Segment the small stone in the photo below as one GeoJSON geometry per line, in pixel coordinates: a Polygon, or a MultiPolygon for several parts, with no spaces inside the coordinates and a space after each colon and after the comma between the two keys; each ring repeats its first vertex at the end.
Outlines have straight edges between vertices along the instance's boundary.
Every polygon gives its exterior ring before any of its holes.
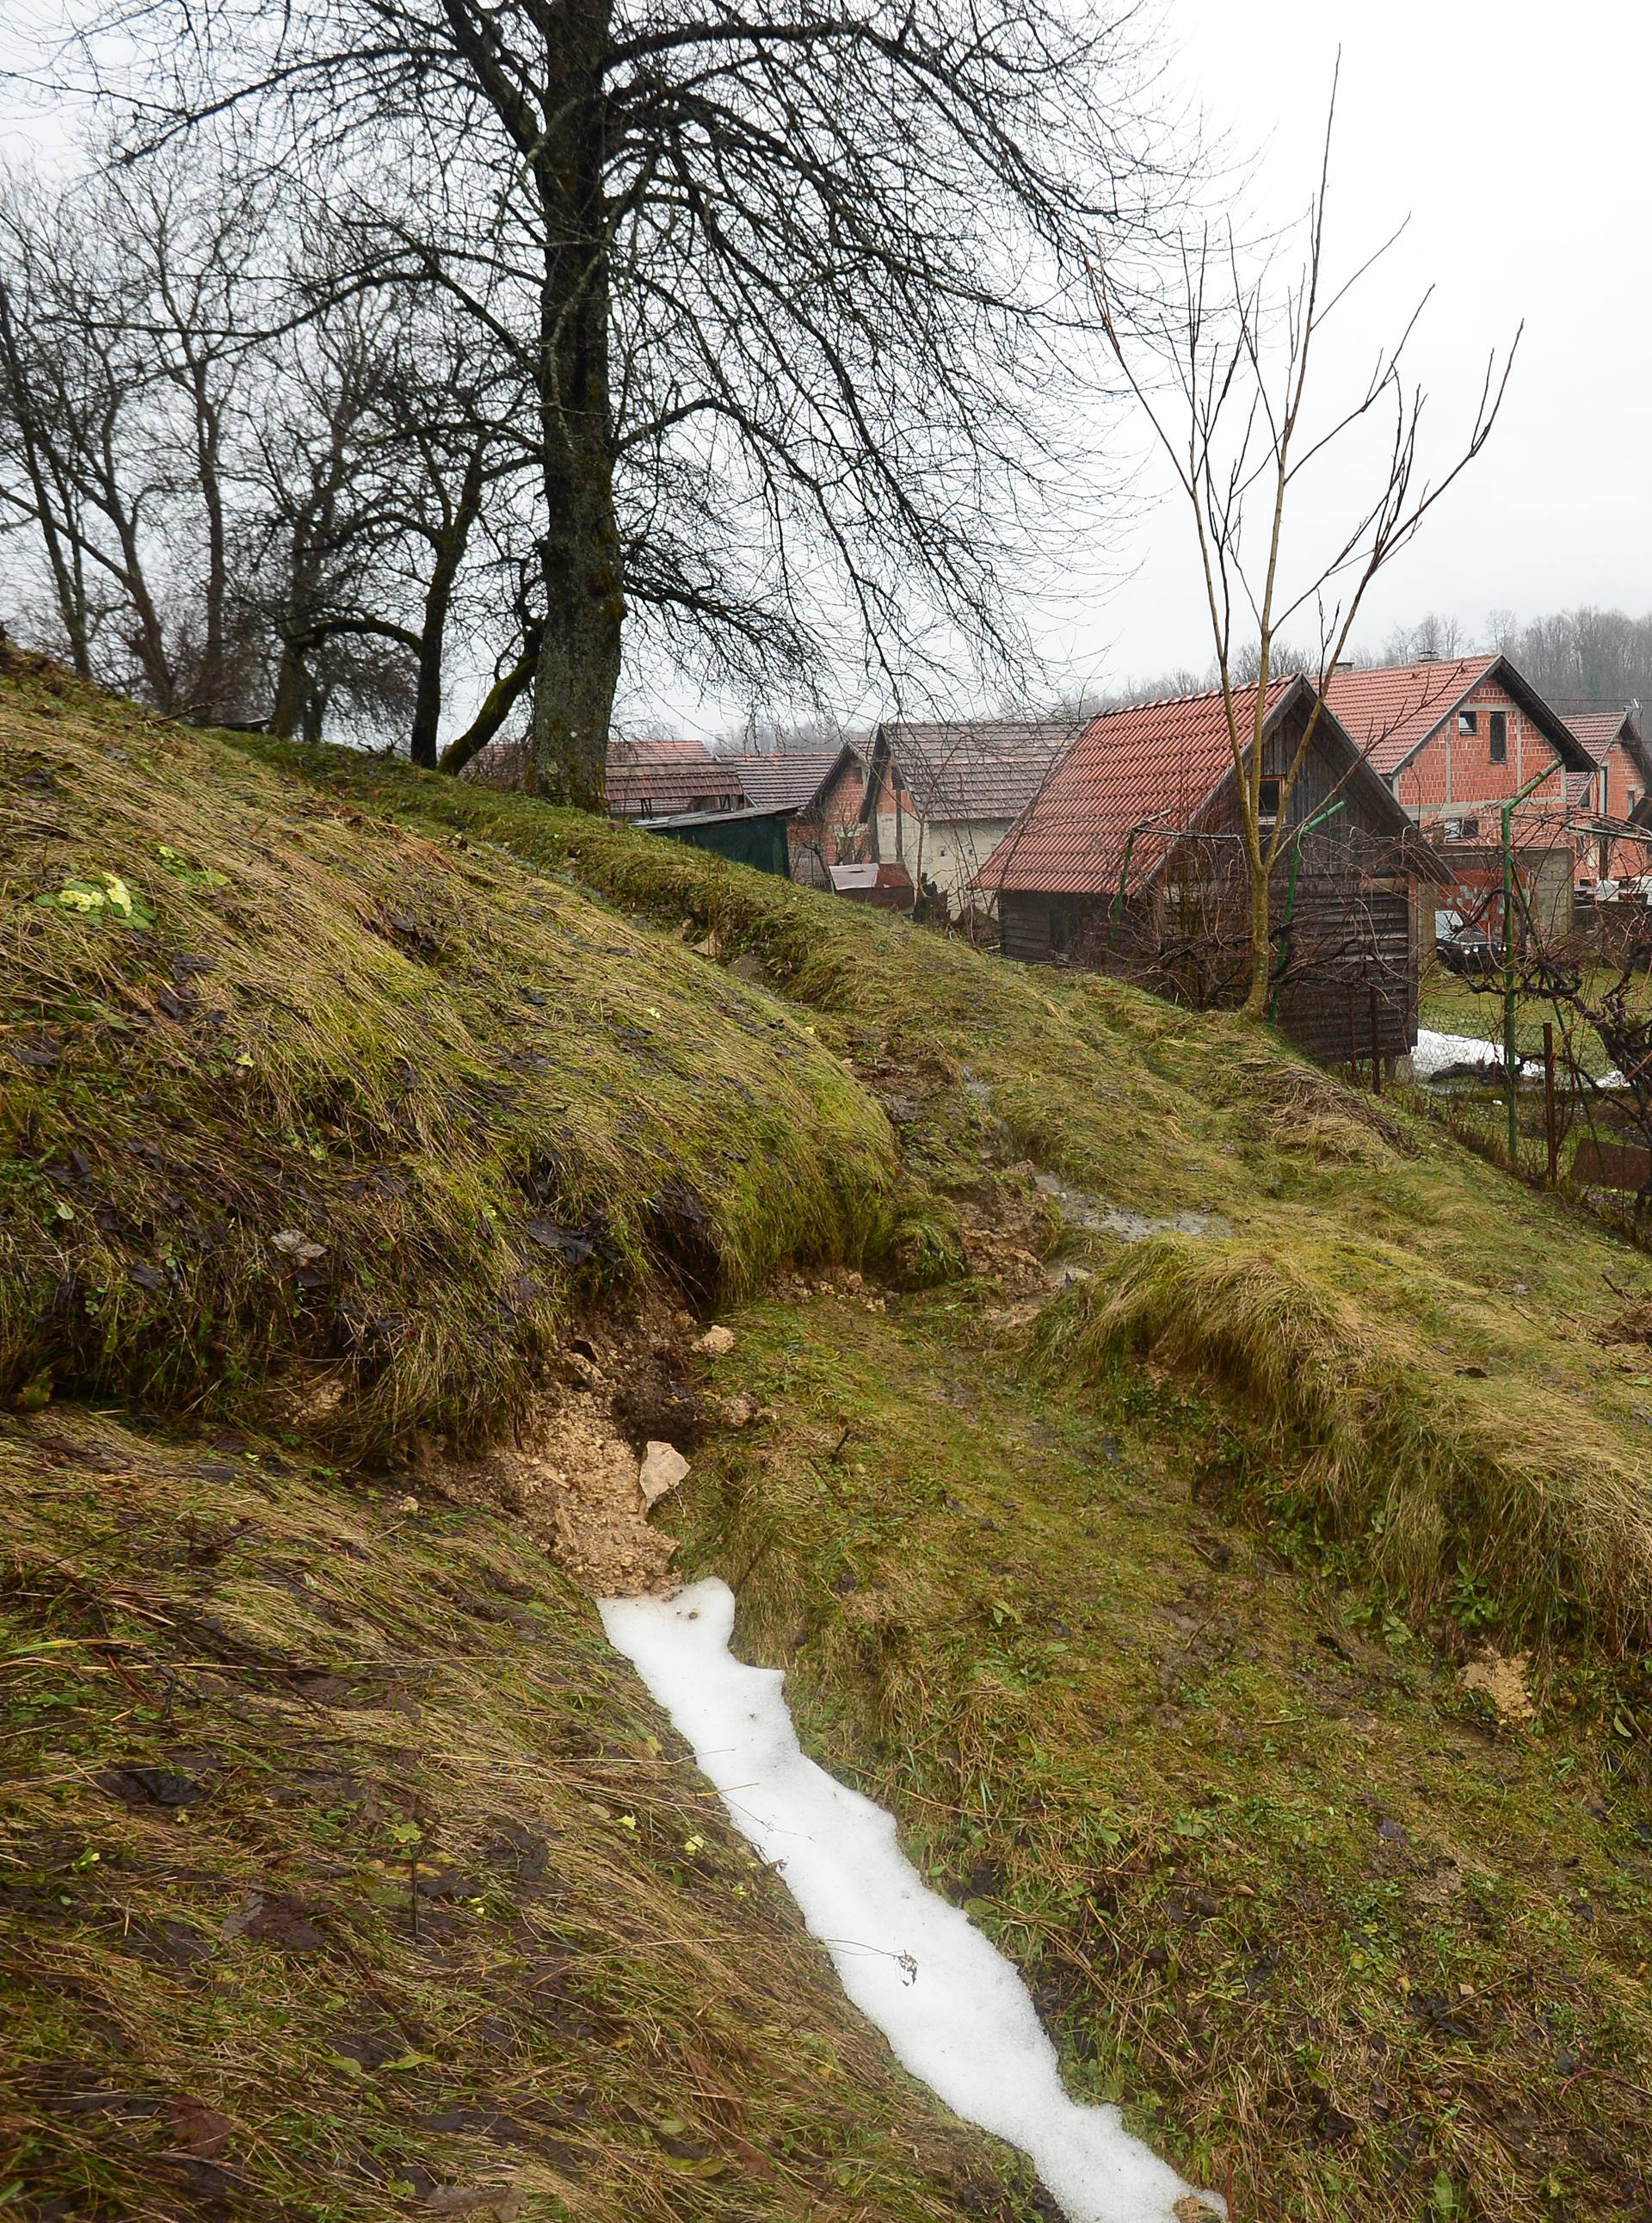
{"type": "Polygon", "coordinates": [[[638,1482],[646,1506],[650,1508],[682,1483],[690,1471],[689,1464],[674,1446],[662,1441],[650,1440],[639,1469],[638,1482]]]}
{"type": "Polygon", "coordinates": [[[734,1348],[736,1340],[732,1331],[722,1325],[715,1325],[708,1329],[694,1341],[694,1349],[707,1357],[720,1357],[728,1355],[734,1348]]]}

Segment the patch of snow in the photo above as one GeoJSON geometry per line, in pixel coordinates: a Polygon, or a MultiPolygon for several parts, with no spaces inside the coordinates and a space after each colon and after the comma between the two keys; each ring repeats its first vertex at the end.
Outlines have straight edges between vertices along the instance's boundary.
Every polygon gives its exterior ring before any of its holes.
{"type": "MultiPolygon", "coordinates": [[[[811,1762],[801,1751],[783,1694],[782,1673],[738,1663],[729,1652],[735,1603],[728,1586],[713,1578],[669,1597],[609,1599],[599,1607],[610,1641],[634,1664],[648,1689],[691,1746],[738,1828],[782,1877],[813,1934],[827,1947],[848,1997],[883,2031],[898,2059],[955,2112],[1025,2151],[1071,2223],[1174,2223],[1176,2202],[1190,2191],[1172,2169],[1124,2130],[1116,2107],[1077,2104],[1062,2087],[1055,2052],[1018,1974],[959,1910],[929,1892],[899,1848],[893,1817],[811,1762]]],[[[1225,2212],[1214,2195],[1200,2195],[1215,2214],[1225,2212]]]]}
{"type": "MultiPolygon", "coordinates": [[[[1413,1077],[1422,1080],[1454,1067],[1502,1066],[1503,1052],[1501,1042],[1421,1030],[1413,1055],[1413,1077]]],[[[1517,1053],[1517,1080],[1534,1067],[1541,1074],[1541,1061],[1529,1054],[1517,1053]]],[[[1622,1072],[1614,1067],[1600,1076],[1597,1085],[1605,1089],[1624,1086],[1622,1072]]],[[[1562,1085],[1566,1070],[1561,1067],[1562,1085]]]]}
{"type": "Polygon", "coordinates": [[[1502,1043],[1460,1035],[1439,1032],[1421,1029],[1413,1054],[1414,1077],[1423,1080],[1452,1067],[1502,1065],[1502,1043]]]}
{"type": "Polygon", "coordinates": [[[1141,1242],[1167,1231],[1202,1237],[1221,1237],[1232,1233],[1231,1224],[1220,1213],[1185,1211],[1156,1218],[1105,1203],[1051,1173],[1040,1172],[1034,1176],[1036,1187],[1055,1201],[1065,1224],[1087,1231],[1115,1234],[1128,1243],[1141,1242]]]}

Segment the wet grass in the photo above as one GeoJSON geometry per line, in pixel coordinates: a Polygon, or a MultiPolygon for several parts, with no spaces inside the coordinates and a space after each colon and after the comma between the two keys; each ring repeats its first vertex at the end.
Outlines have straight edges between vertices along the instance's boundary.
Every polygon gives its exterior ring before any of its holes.
{"type": "Polygon", "coordinates": [[[788,1666],[803,1732],[820,1757],[896,1809],[909,1849],[1025,1966],[1081,2094],[1121,2096],[1139,2128],[1247,2218],[1646,2217],[1649,2062],[1648,1348],[1610,1336],[1652,1293],[1644,1257],[1463,1149],[1416,1099],[1374,1101],[1233,1021],[1196,1018],[1110,982],[1021,971],[896,922],[635,833],[362,757],[186,734],[27,668],[0,690],[0,1473],[9,1526],[6,1748],[19,1785],[0,1873],[16,1953],[5,2130],[42,2214],[367,2214],[494,2209],[529,2216],[1032,2215],[1028,2188],[897,2077],[575,1600],[519,1536],[473,1512],[401,1502],[409,1438],[508,1434],[587,1316],[757,1294],[777,1269],[859,1263],[885,1276],[878,1300],[772,1295],[753,1304],[723,1377],[775,1411],[711,1451],[680,1508],[688,1559],[736,1583],[747,1654],[788,1666]],[[1207,1215],[1210,1236],[1142,1246],[1062,1228],[1034,1169],[1061,1176],[1067,1208],[1207,1215]],[[1090,1274],[1029,1339],[990,1277],[1058,1244],[1090,1274]],[[1454,1673],[1483,1643],[1529,1651],[1536,1725],[1503,1726],[1454,1673]]]}
{"type": "Polygon", "coordinates": [[[689,1564],[739,1579],[741,1656],[783,1667],[806,1744],[820,1760],[895,1811],[908,1853],[1022,1965],[1079,2095],[1122,2099],[1130,2121],[1197,2181],[1230,2190],[1235,2222],[1390,2223],[1421,2217],[1639,2219],[1652,2201],[1652,2003],[1645,1958],[1652,1898],[1652,1795],[1644,1742],[1609,1680],[1573,1665],[1535,1671],[1536,1723],[1507,1729],[1454,1674],[1486,1636],[1507,1643],[1493,1602],[1466,1578],[1442,1628],[1420,1631],[1306,1514],[1282,1517],[1291,1484],[1266,1440],[1165,1373],[1124,1359],[1076,1385],[1031,1367],[967,1290],[908,1300],[897,1321],[834,1298],[753,1308],[719,1378],[769,1401],[784,1424],[728,1442],[681,1508],[689,1564]],[[1257,1498],[1278,1492],[1269,1545],[1249,1521],[1257,1498]]]}
{"type": "MultiPolygon", "coordinates": [[[[1047,1168],[1088,1196],[1152,1217],[1195,1211],[1225,1221],[1258,1326],[1250,1360],[1240,1366],[1218,1288],[1195,1302],[1203,1270],[1197,1245],[1178,1267],[1178,1300],[1134,1308],[1130,1338],[1212,1387],[1238,1393],[1298,1444],[1334,1420],[1335,1445],[1306,1445],[1294,1507],[1313,1506],[1423,1619],[1468,1574],[1488,1587],[1510,1623],[1544,1641],[1580,1634],[1627,1655],[1646,1645],[1652,1582],[1652,1501],[1643,1482],[1652,1413],[1640,1368],[1597,1339],[1630,1295],[1652,1287],[1645,1261],[1588,1215],[1504,1178],[1443,1128],[1420,1095],[1379,1099],[1303,1062],[1239,1021],[1190,1015],[1109,980],[1007,966],[935,935],[644,834],[372,761],[265,746],[264,755],[428,832],[460,830],[571,874],[636,918],[703,941],[798,1007],[889,1112],[902,1151],[908,1255],[928,1250],[932,1276],[956,1264],[956,1210],[1027,1211],[1026,1168],[1047,1168]],[[1269,1348],[1270,1320],[1335,1324],[1322,1351],[1316,1332],[1269,1348]]],[[[1099,1294],[1071,1300],[1073,1318],[1103,1302],[1099,1294]]],[[[1072,1363],[1089,1364],[1085,1338],[1073,1336],[1072,1363]]]]}
{"type": "Polygon", "coordinates": [[[857,1257],[886,1219],[895,1156],[885,1116],[796,1016],[680,945],[632,926],[594,897],[494,849],[433,841],[275,774],[242,752],[27,671],[0,688],[0,1395],[115,1392],[161,1410],[246,1410],[272,1382],[357,1446],[388,1447],[423,1427],[471,1437],[510,1428],[576,1312],[651,1282],[700,1298],[751,1287],[784,1259],[857,1257]]]}
{"type": "Polygon", "coordinates": [[[8,1966],[0,2008],[0,2178],[7,2214],[60,2217],[384,2218],[435,2213],[633,2223],[813,2216],[938,2223],[961,2212],[1033,2223],[1029,2186],[999,2148],[950,2125],[844,2002],[828,1964],[602,1637],[594,1612],[507,1523],[317,1468],[299,1448],[254,1437],[176,1442],[83,1412],[0,1422],[6,1538],[0,1560],[0,1917],[8,1966]]]}

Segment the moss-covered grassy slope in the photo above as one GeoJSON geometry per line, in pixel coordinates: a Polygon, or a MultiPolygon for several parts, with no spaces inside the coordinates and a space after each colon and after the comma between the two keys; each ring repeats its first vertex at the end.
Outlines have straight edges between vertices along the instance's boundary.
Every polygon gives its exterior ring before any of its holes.
{"type": "Polygon", "coordinates": [[[1641,2219],[1652,2201],[1652,1805],[1643,1729],[1606,1679],[1559,1665],[1532,1677],[1533,1720],[1509,1726],[1453,1672],[1472,1642],[1443,1654],[1415,1634],[1307,1530],[1259,1538],[1242,1519],[1266,1452],[1203,1398],[1123,1363],[1081,1400],[1030,1370],[965,1293],[947,1291],[908,1304],[897,1326],[833,1297],[754,1308],[722,1373],[786,1413],[786,1428],[729,1442],[690,1495],[684,1527],[688,1565],[742,1571],[737,1646],[786,1672],[793,1708],[821,1760],[899,1813],[911,1854],[1022,1964],[1077,2093],[1124,2100],[1134,2125],[1200,2182],[1228,2188],[1238,2219],[1641,2219]]]}
{"type": "Polygon", "coordinates": [[[581,1601],[516,1528],[408,1483],[416,1437],[507,1433],[576,1332],[621,1335],[631,1307],[747,1302],[714,1383],[762,1414],[707,1443],[670,1513],[688,1567],[734,1583],[746,1653],[786,1666],[805,1741],[892,1805],[912,1854],[1024,1963],[1080,2090],[1116,2093],[1195,2181],[1231,2185],[1235,2219],[1647,2218],[1652,1782],[1647,1638],[1652,1351],[1632,1338],[1651,1279],[1641,1256],[1461,1151],[1416,1106],[1373,1104],[1233,1023],[1192,1018],[1104,981],[1044,976],[644,836],[357,757],[185,734],[35,670],[0,687],[0,1334],[7,1556],[0,1730],[14,1785],[0,1883],[12,1968],[0,2189],[41,2216],[355,2215],[1028,2217],[1041,2210],[1002,2151],[947,2128],[839,2002],[823,1960],[741,1851],[581,1601]],[[1457,1676],[1489,1640],[1503,1656],[1532,1717],[1504,1720],[1457,1676]],[[1091,1277],[1052,1300],[1033,1254],[1059,1250],[1091,1277]],[[1104,1207],[1178,1225],[1124,1244],[1104,1207]]]}
{"type": "Polygon", "coordinates": [[[270,771],[230,746],[36,677],[11,680],[0,714],[0,1398],[29,1383],[129,1396],[165,1411],[236,1404],[279,1379],[303,1410],[324,1405],[342,1435],[381,1452],[420,1426],[475,1437],[519,1416],[572,1308],[654,1276],[700,1296],[751,1286],[782,1258],[857,1256],[885,1211],[894,1156],[884,1114],[795,1017],[678,944],[637,929],[566,880],[458,841],[440,845],[270,771]]]}
{"type": "Polygon", "coordinates": [[[1642,1654],[1652,1622],[1652,1385],[1647,1352],[1599,1339],[1652,1282],[1643,1260],[1593,1222],[1487,1168],[1420,1110],[1355,1093],[1234,1020],[1191,1016],[1110,981],[1016,968],[850,905],[568,813],[367,761],[270,748],[267,757],[426,830],[449,829],[575,874],[629,911],[746,957],[882,1100],[901,1135],[911,1247],[946,1255],[949,1212],[987,1204],[1005,1211],[1030,1162],[1093,1198],[1149,1217],[1205,1216],[1204,1236],[1166,1234],[1141,1250],[1104,1236],[1086,1244],[1098,1274],[1045,1323],[1047,1347],[1068,1370],[1093,1373],[1124,1346],[1203,1375],[1260,1416],[1282,1454],[1281,1507],[1360,1546],[1413,1616],[1437,1615],[1463,1587],[1493,1596],[1507,1626],[1543,1637],[1580,1634],[1626,1658],[1642,1654]]]}
{"type": "Polygon", "coordinates": [[[434,2214],[550,2219],[946,2218],[961,2212],[1032,2219],[1029,2188],[1010,2189],[985,2141],[949,2127],[848,2008],[777,1882],[755,1865],[576,1594],[498,1519],[410,1500],[403,1483],[349,1486],[287,1445],[240,1435],[180,1443],[84,1412],[0,1421],[3,1855],[0,1858],[0,2213],[58,2218],[379,2219],[434,2214]]]}

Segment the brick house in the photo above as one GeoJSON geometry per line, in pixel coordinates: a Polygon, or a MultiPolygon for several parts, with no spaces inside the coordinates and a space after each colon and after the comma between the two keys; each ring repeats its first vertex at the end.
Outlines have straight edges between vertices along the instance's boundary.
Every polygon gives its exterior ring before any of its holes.
{"type": "Polygon", "coordinates": [[[750,752],[723,760],[736,766],[747,801],[755,809],[788,809],[792,814],[788,827],[792,878],[819,888],[831,885],[830,867],[858,853],[860,816],[865,786],[865,761],[851,744],[837,746],[788,748],[765,753],[750,752]]]}
{"type": "MultiPolygon", "coordinates": [[[[1003,954],[1022,961],[1062,962],[1117,973],[1200,1008],[1238,1003],[1249,982],[1249,885],[1241,843],[1239,798],[1222,694],[1213,691],[1128,708],[1091,720],[979,873],[980,885],[997,897],[1003,954]]],[[[1434,893],[1446,876],[1434,852],[1335,716],[1322,709],[1289,797],[1280,792],[1315,703],[1314,688],[1297,676],[1270,684],[1263,735],[1262,804],[1297,832],[1282,844],[1272,884],[1278,1021],[1299,1047],[1327,1061],[1407,1055],[1416,1038],[1421,933],[1432,935],[1434,893]]],[[[1236,696],[1241,732],[1253,715],[1254,690],[1236,696]]]]}
{"type": "MultiPolygon", "coordinates": [[[[605,780],[606,802],[610,816],[628,821],[744,808],[746,801],[738,771],[730,769],[729,759],[715,759],[702,742],[690,739],[632,740],[614,735],[610,743],[605,780]]],[[[515,790],[523,788],[530,753],[525,738],[490,741],[463,769],[461,776],[481,785],[515,790]]]]}
{"type": "Polygon", "coordinates": [[[1077,729],[1072,720],[1029,722],[961,721],[926,723],[886,723],[876,728],[868,761],[861,815],[861,855],[869,862],[904,865],[920,894],[934,892],[956,916],[976,900],[979,871],[1052,773],[1077,729]]]}
{"type": "Polygon", "coordinates": [[[611,741],[606,776],[606,796],[610,816],[630,820],[741,809],[748,802],[734,759],[715,759],[703,743],[691,739],[630,740],[617,736],[611,741]]]}
{"type": "Polygon", "coordinates": [[[1502,805],[1533,777],[1553,766],[1553,774],[1516,809],[1512,829],[1532,912],[1546,932],[1564,933],[1570,926],[1570,896],[1580,843],[1587,852],[1591,838],[1579,825],[1598,814],[1599,780],[1596,764],[1560,715],[1501,654],[1483,654],[1402,666],[1337,670],[1326,689],[1326,702],[1404,810],[1458,869],[1441,906],[1500,928],[1500,816],[1502,805]]]}
{"type": "MultiPolygon", "coordinates": [[[[1652,759],[1638,723],[1638,704],[1619,705],[1568,701],[1560,704],[1567,725],[1597,767],[1596,807],[1601,820],[1624,826],[1652,793],[1652,759]]],[[[1579,863],[1577,876],[1580,885],[1638,878],[1652,871],[1652,844],[1602,828],[1579,863]]]]}

